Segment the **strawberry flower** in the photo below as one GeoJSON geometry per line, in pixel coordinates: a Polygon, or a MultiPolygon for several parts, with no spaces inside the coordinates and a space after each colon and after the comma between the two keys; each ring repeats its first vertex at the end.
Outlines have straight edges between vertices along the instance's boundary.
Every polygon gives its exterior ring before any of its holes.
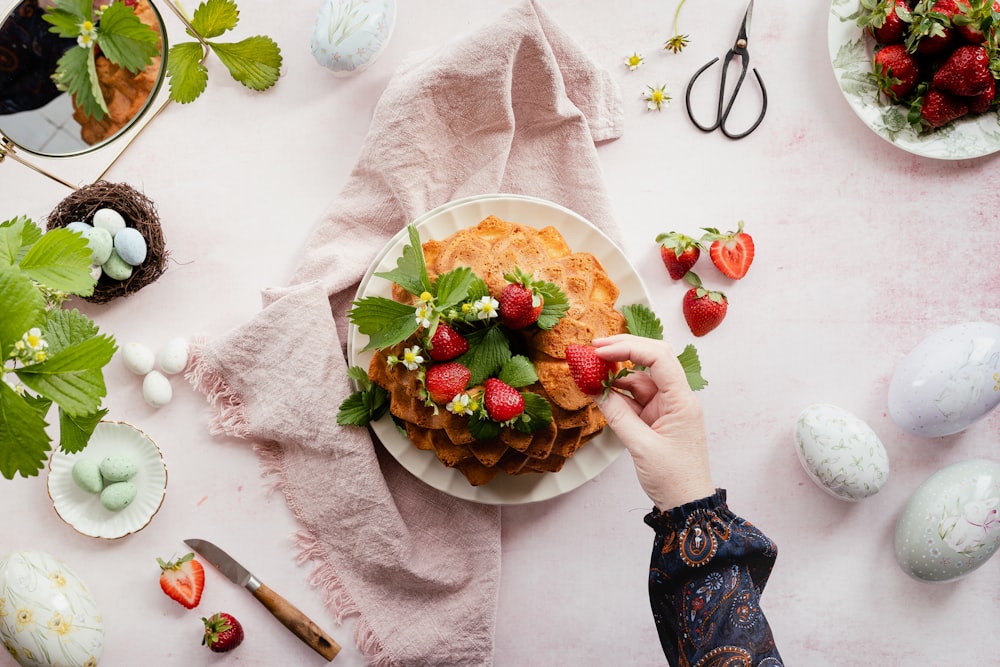
{"type": "Polygon", "coordinates": [[[643,94],[643,100],[647,102],[647,109],[659,111],[668,105],[672,98],[666,92],[666,83],[658,87],[647,86],[647,90],[643,94]]]}
{"type": "Polygon", "coordinates": [[[475,311],[477,319],[484,320],[495,318],[499,316],[499,302],[491,296],[487,295],[480,298],[474,304],[475,311]]]}
{"type": "Polygon", "coordinates": [[[464,415],[469,416],[473,415],[478,405],[473,402],[468,394],[463,393],[457,395],[446,405],[446,409],[451,413],[460,416],[464,415]]]}
{"type": "Polygon", "coordinates": [[[41,332],[39,328],[35,327],[30,329],[15,344],[10,356],[16,359],[27,365],[44,362],[47,358],[47,354],[48,342],[42,338],[41,332]]]}
{"type": "Polygon", "coordinates": [[[84,20],[79,26],[80,32],[77,39],[78,45],[84,48],[90,48],[96,43],[97,33],[97,28],[91,20],[84,20]]]}
{"type": "Polygon", "coordinates": [[[644,59],[642,55],[637,53],[638,52],[633,52],[633,54],[626,57],[624,63],[629,71],[634,71],[644,63],[644,59]]]}
{"type": "Polygon", "coordinates": [[[418,344],[404,350],[401,358],[395,355],[388,355],[386,361],[388,366],[392,367],[401,362],[409,371],[416,371],[425,360],[421,354],[422,350],[418,344]]]}
{"type": "Polygon", "coordinates": [[[434,316],[434,309],[433,305],[434,297],[431,293],[424,291],[418,297],[418,304],[415,310],[415,317],[417,324],[426,328],[430,328],[432,324],[432,319],[434,316]]]}

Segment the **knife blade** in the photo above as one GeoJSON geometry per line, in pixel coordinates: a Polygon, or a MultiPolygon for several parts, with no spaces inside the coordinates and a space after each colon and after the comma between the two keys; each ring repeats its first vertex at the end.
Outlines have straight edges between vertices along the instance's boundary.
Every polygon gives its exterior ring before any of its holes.
{"type": "Polygon", "coordinates": [[[301,611],[258,579],[247,569],[223,550],[207,540],[199,539],[186,539],[185,543],[210,563],[232,582],[245,588],[288,629],[305,643],[329,661],[333,660],[339,652],[341,647],[301,611]]]}

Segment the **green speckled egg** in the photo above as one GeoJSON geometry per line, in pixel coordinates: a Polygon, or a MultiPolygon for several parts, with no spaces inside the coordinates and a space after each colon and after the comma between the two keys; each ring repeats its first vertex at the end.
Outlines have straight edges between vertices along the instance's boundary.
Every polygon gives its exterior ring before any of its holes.
{"type": "Polygon", "coordinates": [[[103,506],[110,511],[120,511],[129,505],[135,499],[137,492],[137,487],[131,481],[122,481],[110,484],[101,492],[100,499],[103,506]]]}
{"type": "Polygon", "coordinates": [[[134,268],[130,264],[120,257],[113,249],[108,259],[102,266],[104,273],[114,280],[127,280],[132,274],[134,268]]]}
{"type": "Polygon", "coordinates": [[[137,473],[137,465],[131,458],[121,455],[108,455],[100,462],[100,472],[106,482],[117,482],[129,480],[137,473]]]}
{"type": "Polygon", "coordinates": [[[103,477],[98,462],[93,459],[87,458],[81,458],[75,462],[72,468],[72,477],[75,483],[82,489],[91,493],[100,493],[104,487],[103,477]]]}

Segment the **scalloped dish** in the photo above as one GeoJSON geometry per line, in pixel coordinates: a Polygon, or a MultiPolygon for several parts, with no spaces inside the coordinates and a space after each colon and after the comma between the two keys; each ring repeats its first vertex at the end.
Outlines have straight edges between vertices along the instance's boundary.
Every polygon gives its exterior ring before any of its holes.
{"type": "Polygon", "coordinates": [[[167,485],[167,472],[160,450],[150,437],[135,427],[124,422],[102,421],[96,427],[88,445],[83,451],[73,454],[54,451],[50,458],[47,483],[49,495],[60,518],[78,532],[91,537],[107,539],[117,539],[139,531],[150,522],[161,506],[167,485]],[[121,511],[110,511],[104,507],[98,494],[86,491],[79,487],[73,479],[72,471],[75,462],[84,456],[100,462],[105,456],[128,456],[139,468],[131,480],[137,487],[136,498],[121,511]]]}
{"type": "Polygon", "coordinates": [[[889,102],[879,94],[877,87],[867,79],[874,53],[875,40],[856,25],[855,18],[860,6],[859,0],[832,0],[828,22],[828,45],[831,62],[837,82],[846,100],[854,112],[875,134],[897,147],[916,155],[937,159],[956,160],[980,157],[1000,151],[1000,116],[995,112],[984,113],[977,116],[961,119],[931,132],[919,133],[912,129],[907,121],[907,108],[889,102]]]}

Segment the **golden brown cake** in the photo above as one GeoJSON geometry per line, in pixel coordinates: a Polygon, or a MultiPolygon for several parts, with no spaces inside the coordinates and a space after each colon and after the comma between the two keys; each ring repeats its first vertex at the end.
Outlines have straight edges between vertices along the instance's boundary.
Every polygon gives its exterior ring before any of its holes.
{"type": "MultiPolygon", "coordinates": [[[[414,446],[434,453],[443,465],[459,470],[473,486],[486,483],[502,472],[511,475],[560,471],[565,461],[605,427],[606,421],[592,398],[581,392],[572,379],[565,360],[565,347],[571,343],[587,344],[594,338],[626,332],[625,318],[613,307],[620,292],[596,257],[588,253],[572,251],[560,233],[553,227],[538,228],[489,216],[474,227],[463,229],[444,239],[421,243],[429,280],[457,268],[468,267],[486,283],[492,296],[498,299],[508,281],[504,277],[516,268],[559,287],[569,303],[564,315],[548,330],[533,327],[504,331],[513,349],[532,360],[539,379],[523,389],[546,399],[551,406],[552,422],[530,434],[510,427],[501,428],[497,437],[479,441],[470,433],[469,418],[428,403],[420,374],[388,360],[420,342],[420,331],[398,345],[375,352],[368,370],[370,379],[390,393],[390,413],[402,425],[414,446]]],[[[394,283],[393,300],[417,304],[416,297],[394,283]]]]}

